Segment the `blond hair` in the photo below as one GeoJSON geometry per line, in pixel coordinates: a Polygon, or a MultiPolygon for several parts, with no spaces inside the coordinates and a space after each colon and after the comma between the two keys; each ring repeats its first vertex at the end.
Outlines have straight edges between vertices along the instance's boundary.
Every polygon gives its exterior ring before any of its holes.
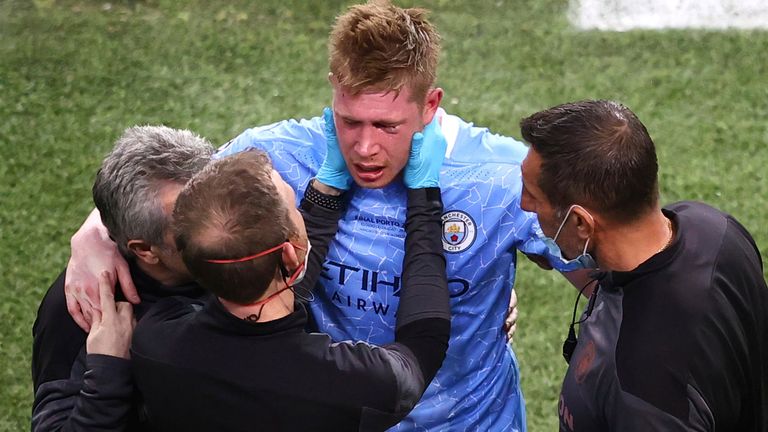
{"type": "Polygon", "coordinates": [[[433,25],[426,19],[428,10],[416,8],[405,9],[394,6],[387,0],[374,0],[366,4],[351,6],[346,13],[338,17],[330,34],[329,47],[329,58],[330,70],[339,84],[355,93],[366,91],[399,91],[408,86],[412,92],[412,99],[422,104],[429,89],[434,85],[440,48],[440,37],[433,25]]]}

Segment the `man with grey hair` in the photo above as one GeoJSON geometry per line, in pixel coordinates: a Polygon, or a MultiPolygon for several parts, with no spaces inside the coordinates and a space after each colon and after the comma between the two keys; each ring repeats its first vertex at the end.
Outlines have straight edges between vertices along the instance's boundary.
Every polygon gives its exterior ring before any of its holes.
{"type": "MultiPolygon", "coordinates": [[[[210,161],[214,149],[207,141],[191,132],[160,126],[138,126],[127,129],[104,160],[97,174],[93,188],[93,198],[98,210],[93,217],[100,217],[106,229],[105,235],[114,240],[128,264],[124,271],[130,274],[142,300],[131,314],[131,306],[123,301],[115,304],[110,285],[115,282],[101,276],[101,308],[95,307],[90,332],[86,333],[74,322],[67,311],[64,289],[65,271],[61,274],[48,291],[40,306],[33,330],[34,339],[32,368],[35,394],[32,417],[32,429],[36,431],[63,430],[109,430],[136,429],[140,423],[136,413],[128,350],[134,321],[132,314],[138,319],[160,298],[171,296],[203,297],[204,292],[193,280],[181,259],[169,228],[173,207],[179,192],[190,178],[210,161]]],[[[97,255],[103,251],[87,251],[97,255]]]]}

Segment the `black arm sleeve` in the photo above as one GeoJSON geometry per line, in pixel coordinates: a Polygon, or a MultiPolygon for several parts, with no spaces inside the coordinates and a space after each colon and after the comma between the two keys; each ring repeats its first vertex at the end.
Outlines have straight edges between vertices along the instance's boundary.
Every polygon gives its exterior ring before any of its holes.
{"type": "Polygon", "coordinates": [[[41,384],[50,381],[69,378],[72,366],[85,343],[88,334],[78,327],[67,311],[64,287],[66,273],[62,271],[56,280],[48,290],[39,307],[33,327],[33,341],[32,374],[35,392],[41,384]]]}
{"type": "Polygon", "coordinates": [[[74,431],[121,430],[126,427],[128,414],[131,408],[132,382],[128,360],[98,355],[85,355],[85,345],[87,334],[76,325],[67,311],[64,290],[65,273],[62,272],[42,300],[33,328],[33,348],[32,371],[34,387],[34,397],[31,430],[36,431],[74,431]]]}
{"type": "Polygon", "coordinates": [[[450,308],[446,274],[446,263],[443,254],[441,235],[441,216],[443,209],[439,188],[426,188],[408,190],[408,208],[406,224],[406,234],[403,283],[396,324],[396,342],[406,346],[417,359],[427,385],[432,379],[441,365],[447,351],[450,329],[450,308]]]}
{"type": "Polygon", "coordinates": [[[375,407],[366,408],[361,419],[361,430],[384,430],[400,421],[414,407],[441,366],[447,351],[450,333],[450,307],[441,236],[441,216],[443,208],[439,188],[408,189],[408,205],[403,280],[403,284],[397,316],[394,343],[374,351],[391,372],[395,380],[387,379],[384,387],[394,386],[394,396],[390,406],[382,410],[375,407]]]}
{"type": "Polygon", "coordinates": [[[32,416],[32,431],[120,431],[126,428],[132,402],[133,386],[129,360],[103,355],[86,355],[83,349],[72,370],[72,374],[68,379],[49,381],[42,384],[37,388],[32,416]]]}
{"type": "MultiPolygon", "coordinates": [[[[329,209],[309,201],[306,197],[306,193],[300,204],[299,210],[302,215],[306,228],[308,238],[312,246],[306,265],[307,269],[305,277],[296,287],[300,292],[310,292],[317,282],[322,266],[324,260],[328,251],[329,244],[336,234],[338,227],[338,222],[344,212],[344,206],[340,206],[340,208],[335,210],[329,209]]],[[[307,188],[312,188],[311,181],[307,188]]],[[[336,199],[342,200],[343,196],[336,199]]]]}

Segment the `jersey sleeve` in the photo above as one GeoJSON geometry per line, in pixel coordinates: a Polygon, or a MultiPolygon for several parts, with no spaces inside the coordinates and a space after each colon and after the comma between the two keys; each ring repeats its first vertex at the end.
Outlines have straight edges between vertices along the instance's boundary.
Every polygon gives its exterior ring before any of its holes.
{"type": "Polygon", "coordinates": [[[495,196],[493,202],[500,202],[508,195],[513,198],[507,198],[507,209],[504,220],[494,222],[504,225],[514,235],[513,242],[523,254],[540,256],[549,262],[551,267],[562,272],[567,272],[580,269],[576,263],[568,265],[558,256],[552,255],[541,239],[543,235],[535,214],[520,209],[520,201],[522,186],[520,167],[528,152],[528,146],[512,138],[494,134],[484,128],[471,127],[471,123],[461,128],[459,132],[454,132],[453,124],[459,120],[454,116],[445,116],[443,122],[443,130],[449,143],[449,154],[451,159],[459,163],[470,163],[483,166],[482,171],[486,171],[492,166],[500,162],[515,169],[505,169],[514,173],[503,187],[490,189],[495,196]],[[464,143],[455,147],[451,145],[452,140],[464,143]]]}
{"type": "Polygon", "coordinates": [[[266,152],[270,158],[274,169],[278,171],[282,177],[295,190],[297,203],[301,200],[303,192],[310,179],[314,177],[324,159],[326,148],[323,130],[324,122],[322,118],[318,117],[312,119],[292,120],[287,120],[247,130],[227,143],[220,147],[214,158],[219,158],[250,149],[259,149],[266,152]]]}
{"type": "Polygon", "coordinates": [[[213,158],[222,158],[240,152],[255,148],[263,150],[269,153],[270,157],[279,159],[283,157],[282,152],[297,153],[293,155],[302,158],[302,149],[312,148],[315,144],[325,142],[323,131],[324,123],[321,118],[295,120],[291,119],[271,124],[248,129],[220,147],[213,158]]]}

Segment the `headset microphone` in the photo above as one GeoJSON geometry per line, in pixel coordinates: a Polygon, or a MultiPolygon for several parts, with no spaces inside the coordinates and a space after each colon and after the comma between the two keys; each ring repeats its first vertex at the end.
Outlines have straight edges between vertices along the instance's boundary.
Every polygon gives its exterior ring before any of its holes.
{"type": "Polygon", "coordinates": [[[606,272],[602,272],[596,271],[589,274],[592,279],[583,286],[577,295],[572,317],[567,337],[564,342],[562,348],[562,353],[566,363],[570,363],[571,358],[575,350],[578,341],[575,330],[575,325],[584,322],[591,314],[600,286],[598,283],[594,291],[590,297],[587,310],[583,319],[576,321],[576,313],[579,301],[581,296],[587,287],[594,282],[599,282],[609,274],[606,272]]]}
{"type": "Polygon", "coordinates": [[[574,323],[572,322],[569,327],[569,331],[567,337],[563,343],[562,349],[562,353],[566,363],[570,363],[570,361],[577,344],[577,339],[574,328],[574,323]]]}

